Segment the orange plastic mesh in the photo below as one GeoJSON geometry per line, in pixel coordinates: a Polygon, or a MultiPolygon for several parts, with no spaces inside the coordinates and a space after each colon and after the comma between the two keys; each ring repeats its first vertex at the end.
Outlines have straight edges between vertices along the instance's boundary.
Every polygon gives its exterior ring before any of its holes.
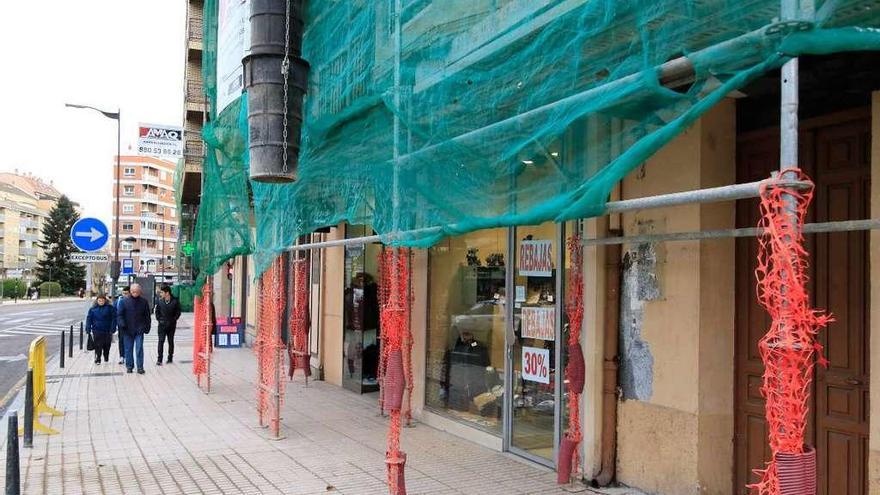
{"type": "MultiPolygon", "coordinates": [[[[583,248],[580,235],[572,235],[567,242],[570,255],[571,268],[568,274],[568,283],[565,308],[568,319],[569,329],[568,343],[569,348],[575,346],[580,347],[580,340],[584,311],[583,284],[583,248]]],[[[564,474],[569,478],[572,473],[578,472],[580,460],[578,446],[582,439],[582,433],[580,417],[580,403],[582,388],[573,387],[571,383],[583,380],[583,361],[578,365],[570,357],[565,369],[565,382],[569,392],[568,403],[568,426],[565,437],[574,444],[570,466],[570,473],[560,473],[559,479],[562,480],[564,474]],[[580,376],[573,376],[579,372],[580,376]]],[[[559,466],[569,465],[560,459],[559,466]]]]}
{"type": "Polygon", "coordinates": [[[289,359],[290,364],[289,373],[290,378],[293,378],[295,370],[301,369],[307,382],[311,370],[308,337],[310,321],[309,304],[308,260],[305,256],[293,261],[294,280],[293,297],[293,305],[289,322],[289,328],[290,332],[289,359]]]}
{"type": "Polygon", "coordinates": [[[390,248],[384,250],[380,256],[379,265],[381,280],[379,297],[381,308],[380,316],[382,339],[380,353],[380,371],[385,378],[382,382],[381,408],[388,411],[390,416],[386,455],[387,481],[391,495],[405,495],[404,471],[405,455],[400,449],[400,434],[402,409],[405,417],[409,417],[409,399],[403,402],[396,400],[404,387],[411,393],[412,385],[410,353],[412,342],[409,325],[410,298],[409,285],[409,250],[398,248],[390,248]],[[390,364],[399,363],[403,367],[404,377],[394,370],[382,369],[390,364]],[[402,377],[406,383],[400,383],[402,377]]]}
{"type": "Polygon", "coordinates": [[[283,258],[279,256],[262,275],[260,281],[259,319],[254,348],[258,362],[257,409],[260,426],[270,426],[275,436],[280,434],[280,414],[283,401],[285,380],[281,380],[284,355],[286,347],[282,339],[282,322],[286,299],[283,272],[283,258]]]}
{"type": "MultiPolygon", "coordinates": [[[[822,355],[822,347],[816,339],[818,331],[833,319],[824,312],[811,307],[809,294],[806,289],[808,265],[801,229],[813,192],[812,187],[804,191],[786,188],[774,183],[767,183],[761,190],[761,217],[758,226],[762,233],[758,237],[757,290],[759,302],[770,314],[772,321],[769,330],[759,343],[759,350],[765,367],[761,391],[765,401],[765,414],[769,430],[769,444],[772,456],[766,467],[755,471],[762,479],[749,487],[757,495],[778,495],[780,491],[776,458],[778,453],[799,454],[805,451],[804,437],[808,412],[808,402],[813,375],[814,359],[824,366],[828,364],[822,355]]],[[[788,169],[782,176],[796,176],[800,180],[808,180],[799,169],[788,169]]]]}
{"type": "Polygon", "coordinates": [[[209,372],[210,358],[213,348],[211,339],[213,322],[211,316],[212,287],[210,283],[205,283],[202,288],[201,295],[194,298],[193,350],[193,363],[192,367],[193,373],[197,378],[198,385],[201,386],[203,377],[209,385],[209,372]]]}

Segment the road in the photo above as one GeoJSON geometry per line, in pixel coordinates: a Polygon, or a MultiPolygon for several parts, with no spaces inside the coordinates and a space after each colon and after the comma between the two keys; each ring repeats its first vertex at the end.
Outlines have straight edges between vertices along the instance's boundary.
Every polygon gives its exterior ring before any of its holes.
{"type": "MultiPolygon", "coordinates": [[[[56,359],[60,344],[60,333],[62,329],[68,329],[71,324],[75,324],[75,352],[78,352],[78,323],[84,319],[90,300],[16,305],[5,301],[0,306],[0,400],[5,397],[26,373],[28,349],[31,341],[38,336],[44,336],[48,338],[47,359],[56,359]]],[[[4,415],[6,404],[0,404],[0,417],[4,415]]]]}

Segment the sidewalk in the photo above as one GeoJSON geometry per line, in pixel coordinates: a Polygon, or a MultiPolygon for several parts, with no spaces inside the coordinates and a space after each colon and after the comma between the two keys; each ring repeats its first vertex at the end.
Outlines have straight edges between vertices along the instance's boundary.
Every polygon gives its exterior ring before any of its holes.
{"type": "MultiPolygon", "coordinates": [[[[22,298],[17,300],[11,299],[4,299],[0,300],[0,305],[5,306],[23,306],[39,304],[64,302],[83,301],[84,299],[77,296],[58,296],[60,297],[44,298],[34,300],[22,298]]],[[[87,296],[86,300],[89,300],[87,296]]]]}
{"type": "MultiPolygon", "coordinates": [[[[65,370],[57,369],[57,360],[49,364],[49,404],[67,413],[59,418],[42,417],[43,421],[62,432],[56,436],[35,435],[34,449],[21,449],[23,494],[106,494],[129,493],[158,494],[329,494],[377,495],[386,493],[384,457],[386,421],[377,416],[374,401],[321,382],[311,382],[306,389],[300,379],[288,385],[285,401],[282,440],[271,440],[267,430],[257,427],[254,396],[255,359],[250,349],[216,351],[213,363],[213,393],[206,395],[196,387],[191,371],[191,313],[183,317],[177,335],[176,364],[155,367],[157,338],[154,332],[146,337],[146,375],[125,374],[123,367],[113,363],[94,366],[91,353],[76,352],[65,370]]],[[[403,449],[408,453],[406,476],[408,494],[548,494],[567,493],[555,485],[555,473],[484,448],[421,424],[402,432],[403,449]]],[[[0,454],[0,465],[5,465],[5,447],[0,454]]]]}

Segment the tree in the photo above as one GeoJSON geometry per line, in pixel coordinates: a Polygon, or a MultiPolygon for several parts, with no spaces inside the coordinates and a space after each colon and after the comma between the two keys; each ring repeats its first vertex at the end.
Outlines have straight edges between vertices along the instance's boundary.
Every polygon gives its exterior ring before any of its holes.
{"type": "Polygon", "coordinates": [[[80,218],[73,204],[67,197],[62,195],[50,211],[48,219],[42,229],[42,238],[38,245],[43,250],[44,258],[38,261],[37,276],[39,282],[56,281],[60,284],[63,292],[69,294],[75,293],[79,289],[85,287],[85,266],[70,262],[69,255],[76,250],[70,237],[71,226],[80,218]]]}

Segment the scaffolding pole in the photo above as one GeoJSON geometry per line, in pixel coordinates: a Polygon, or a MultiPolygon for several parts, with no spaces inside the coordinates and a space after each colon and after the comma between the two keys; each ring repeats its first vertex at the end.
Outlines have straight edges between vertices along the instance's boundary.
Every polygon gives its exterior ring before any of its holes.
{"type": "MultiPolygon", "coordinates": [[[[755,227],[741,228],[652,234],[584,239],[581,245],[588,246],[595,246],[625,244],[634,244],[668,242],[712,240],[749,237],[756,237],[764,234],[763,230],[755,227]]],[[[804,224],[802,231],[805,234],[833,233],[872,230],[880,229],[880,220],[873,219],[865,220],[840,221],[804,224]]]]}
{"type": "MultiPolygon", "coordinates": [[[[606,203],[606,209],[605,214],[684,205],[698,203],[707,203],[729,201],[758,197],[761,189],[765,184],[781,187],[804,188],[809,187],[810,183],[796,180],[780,181],[770,179],[762,181],[681,192],[610,202],[606,203]]],[[[302,244],[286,248],[291,251],[296,251],[365,244],[370,243],[393,242],[414,235],[435,234],[442,231],[442,227],[430,227],[421,229],[377,235],[302,244]]]]}

